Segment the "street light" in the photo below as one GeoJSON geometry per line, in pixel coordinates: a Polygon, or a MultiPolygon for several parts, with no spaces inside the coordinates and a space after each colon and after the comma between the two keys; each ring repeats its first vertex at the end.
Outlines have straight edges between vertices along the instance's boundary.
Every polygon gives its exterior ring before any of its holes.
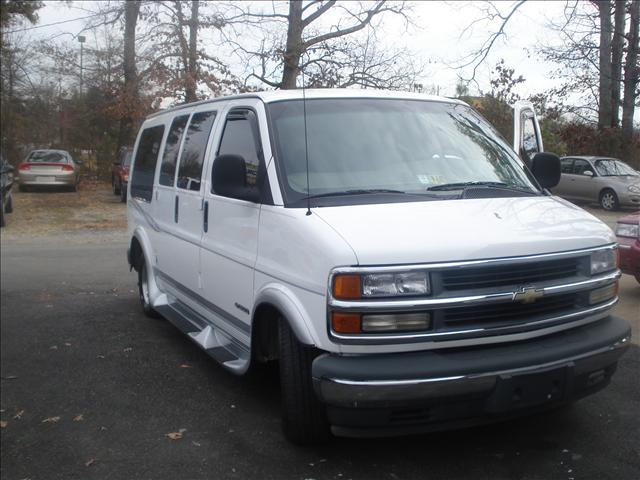
{"type": "Polygon", "coordinates": [[[82,98],[83,90],[83,45],[86,41],[86,37],[80,34],[77,38],[80,43],[80,95],[82,98]]]}

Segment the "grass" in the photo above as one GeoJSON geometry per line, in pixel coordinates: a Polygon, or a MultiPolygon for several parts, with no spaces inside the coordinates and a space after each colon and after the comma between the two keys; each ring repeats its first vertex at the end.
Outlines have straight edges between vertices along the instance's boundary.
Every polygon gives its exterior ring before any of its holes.
{"type": "Polygon", "coordinates": [[[113,195],[109,184],[98,182],[83,182],[76,193],[55,189],[40,190],[25,192],[19,192],[16,184],[13,189],[13,213],[7,215],[7,227],[3,228],[3,235],[14,235],[39,236],[43,235],[93,231],[122,230],[126,229],[126,205],[120,202],[120,197],[113,195]]]}

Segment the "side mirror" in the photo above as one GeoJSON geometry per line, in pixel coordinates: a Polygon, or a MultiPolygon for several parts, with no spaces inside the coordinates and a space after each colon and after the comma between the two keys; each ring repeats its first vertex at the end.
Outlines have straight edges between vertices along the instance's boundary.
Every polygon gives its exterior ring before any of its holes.
{"type": "Polygon", "coordinates": [[[582,172],[582,175],[590,177],[593,177],[594,175],[594,173],[590,170],[586,170],[582,172]]]}
{"type": "Polygon", "coordinates": [[[227,197],[250,201],[256,203],[260,202],[260,194],[256,187],[247,186],[246,181],[246,163],[243,157],[239,155],[225,154],[215,158],[212,169],[212,176],[213,190],[216,194],[227,197]]]}
{"type": "Polygon", "coordinates": [[[561,164],[560,159],[556,154],[540,152],[534,156],[531,162],[531,172],[539,183],[542,188],[550,188],[554,187],[559,183],[561,175],[561,164]]]}

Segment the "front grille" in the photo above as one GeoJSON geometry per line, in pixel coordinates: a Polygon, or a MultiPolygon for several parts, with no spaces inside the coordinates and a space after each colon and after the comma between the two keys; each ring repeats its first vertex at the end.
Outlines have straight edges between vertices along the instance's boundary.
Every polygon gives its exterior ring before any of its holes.
{"type": "Polygon", "coordinates": [[[578,304],[578,293],[569,294],[557,295],[541,299],[533,303],[527,304],[515,302],[498,303],[487,305],[446,309],[443,313],[443,321],[446,327],[480,327],[492,325],[499,326],[503,324],[512,325],[533,320],[539,317],[561,314],[565,310],[573,310],[578,304]]]}
{"type": "Polygon", "coordinates": [[[565,279],[579,275],[581,259],[577,257],[565,259],[517,264],[511,265],[468,267],[443,271],[441,274],[443,290],[457,290],[487,288],[509,285],[526,285],[538,282],[544,282],[559,279],[565,279]]]}

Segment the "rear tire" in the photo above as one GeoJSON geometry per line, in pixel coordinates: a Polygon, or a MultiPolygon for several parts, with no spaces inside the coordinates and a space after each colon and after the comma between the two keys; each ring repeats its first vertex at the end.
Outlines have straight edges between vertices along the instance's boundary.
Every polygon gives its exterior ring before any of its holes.
{"type": "Polygon", "coordinates": [[[0,201],[0,228],[3,227],[5,227],[5,209],[4,198],[1,198],[0,201]]]}
{"type": "Polygon", "coordinates": [[[12,200],[12,196],[10,193],[7,197],[5,204],[4,211],[7,213],[12,213],[13,211],[12,200]]]}
{"type": "Polygon", "coordinates": [[[279,354],[283,430],[287,439],[296,445],[308,445],[326,442],[330,436],[329,426],[326,415],[326,408],[318,399],[314,391],[311,368],[312,362],[318,354],[316,349],[300,344],[285,319],[281,318],[279,322],[279,354]]]}
{"type": "Polygon", "coordinates": [[[151,318],[160,318],[160,315],[153,308],[150,303],[149,289],[148,276],[147,271],[146,264],[143,260],[143,262],[139,269],[138,273],[138,277],[139,297],[143,311],[145,315],[151,318]]]}
{"type": "Polygon", "coordinates": [[[112,176],[112,191],[115,196],[120,195],[121,191],[121,187],[119,186],[119,182],[116,182],[116,178],[112,176]]]}
{"type": "Polygon", "coordinates": [[[618,198],[616,194],[612,189],[606,189],[601,192],[600,197],[600,204],[603,209],[607,211],[616,211],[619,207],[619,202],[618,198]]]}
{"type": "Polygon", "coordinates": [[[120,193],[120,200],[122,203],[126,203],[127,199],[127,189],[121,186],[120,193]]]}

